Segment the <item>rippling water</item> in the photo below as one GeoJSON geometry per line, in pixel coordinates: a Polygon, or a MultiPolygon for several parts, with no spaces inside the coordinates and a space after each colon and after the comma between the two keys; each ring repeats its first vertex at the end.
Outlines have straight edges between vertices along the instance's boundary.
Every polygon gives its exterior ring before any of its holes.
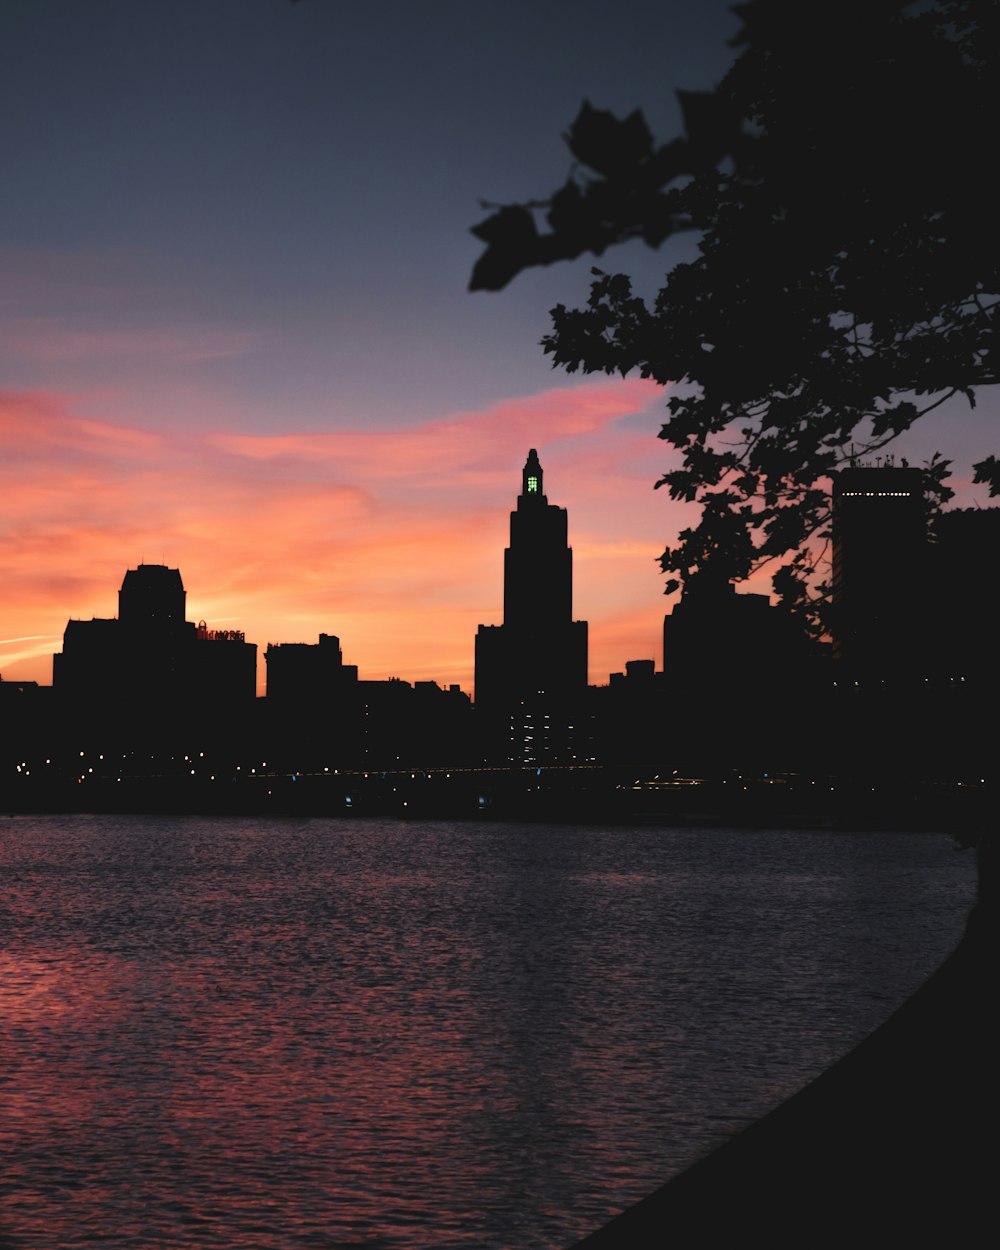
{"type": "Polygon", "coordinates": [[[0,1152],[0,1245],[26,1250],[204,1248],[284,1250],[295,1248],[550,1250],[566,1246],[802,1085],[888,1015],[956,943],[974,892],[974,863],[939,835],[302,820],[58,816],[0,821],[0,1152]]]}

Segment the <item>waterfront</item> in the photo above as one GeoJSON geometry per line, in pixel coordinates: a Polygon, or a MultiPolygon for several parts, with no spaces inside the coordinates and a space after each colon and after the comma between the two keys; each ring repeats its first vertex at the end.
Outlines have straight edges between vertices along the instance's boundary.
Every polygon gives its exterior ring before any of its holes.
{"type": "Polygon", "coordinates": [[[2,1231],[21,1250],[194,1247],[484,1247],[488,1250],[553,1250],[567,1245],[804,1084],[884,1019],[956,944],[974,893],[974,862],[941,834],[429,822],[104,816],[22,816],[0,824],[4,944],[0,1026],[4,1041],[2,1231]]]}

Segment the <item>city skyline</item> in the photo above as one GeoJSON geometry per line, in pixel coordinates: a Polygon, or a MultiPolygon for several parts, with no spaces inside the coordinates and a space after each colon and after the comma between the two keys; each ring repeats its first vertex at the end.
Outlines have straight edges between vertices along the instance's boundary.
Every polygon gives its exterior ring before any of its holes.
{"type": "MultiPolygon", "coordinates": [[[[381,462],[382,483],[418,504],[366,518],[372,507],[359,486],[304,496],[298,482],[289,488],[279,467],[266,509],[249,487],[225,524],[188,538],[179,558],[176,538],[162,550],[139,549],[133,558],[124,560],[107,540],[98,516],[66,538],[74,546],[73,575],[50,601],[27,600],[19,606],[23,655],[15,663],[17,636],[9,638],[0,673],[7,679],[51,682],[51,661],[68,619],[106,618],[115,615],[113,590],[127,567],[160,563],[180,569],[190,596],[189,619],[205,621],[209,628],[237,628],[255,643],[311,641],[321,632],[337,632],[368,677],[436,680],[472,690],[474,638],[477,625],[500,615],[503,595],[503,554],[508,516],[524,453],[520,446],[505,466],[494,448],[506,439],[515,414],[510,406],[497,413],[418,432],[411,440],[394,439],[403,465],[381,462]],[[238,552],[284,524],[292,537],[276,536],[256,553],[262,585],[248,586],[238,552]],[[301,563],[283,567],[279,552],[283,541],[298,542],[312,566],[304,578],[301,563]],[[351,579],[360,580],[375,606],[368,618],[358,611],[359,588],[355,584],[353,605],[344,586],[351,579]],[[407,465],[421,458],[448,462],[403,485],[407,465]],[[446,583],[444,602],[429,588],[427,602],[421,602],[421,586],[435,577],[446,583]],[[229,557],[224,585],[211,583],[221,553],[229,557]],[[335,526],[353,524],[365,532],[339,540],[335,526]],[[232,608],[238,593],[256,615],[248,619],[232,608]],[[438,631],[435,639],[420,638],[415,625],[438,631]],[[444,502],[434,511],[423,500],[444,495],[444,502]],[[411,525],[422,505],[423,530],[411,525]],[[471,492],[479,497],[474,512],[467,504],[471,492]],[[47,615],[51,631],[38,628],[47,615]],[[464,506],[449,514],[457,498],[464,506]]],[[[629,454],[639,459],[653,438],[605,428],[620,423],[616,414],[648,386],[589,387],[588,405],[577,391],[554,392],[520,411],[550,450],[545,459],[574,515],[573,537],[578,559],[577,593],[581,602],[601,603],[593,592],[620,583],[627,610],[614,616],[597,606],[604,643],[591,667],[592,681],[603,682],[628,659],[655,656],[664,602],[656,562],[656,514],[649,510],[648,547],[615,532],[616,525],[642,523],[641,517],[612,515],[623,483],[652,496],[651,482],[640,466],[629,471],[620,462],[629,454]],[[627,596],[637,590],[646,602],[630,613],[627,596]],[[599,489],[609,465],[614,476],[610,490],[599,489]],[[589,527],[574,518],[581,512],[595,518],[589,527]]],[[[282,457],[304,456],[335,442],[337,455],[374,464],[380,440],[351,437],[256,440],[201,445],[220,456],[260,457],[265,466],[282,457]]],[[[170,480],[162,481],[165,498],[152,491],[146,474],[140,483],[108,483],[154,512],[174,496],[170,480]]],[[[79,458],[93,458],[89,472],[101,474],[100,457],[89,449],[113,433],[79,427],[79,458]]],[[[188,503],[190,528],[197,528],[197,498],[188,503]]],[[[203,473],[204,489],[219,489],[219,480],[203,473]]],[[[38,503],[51,507],[51,493],[38,492],[38,503]]],[[[164,455],[176,444],[164,437],[160,445],[164,455]]],[[[240,500],[240,485],[229,483],[230,494],[240,500]]],[[[24,564],[32,560],[30,546],[21,554],[24,564]]],[[[648,505],[638,494],[636,512],[648,505]]]]}
{"type": "MultiPolygon", "coordinates": [[[[553,304],[583,302],[593,258],[523,276],[499,297],[465,290],[479,246],[468,230],[483,214],[479,199],[513,200],[557,184],[570,164],[561,136],[583,100],[624,113],[639,106],[663,135],[679,124],[673,89],[711,86],[729,64],[737,21],[725,3],[505,4],[412,6],[385,0],[358,9],[316,0],[175,0],[136,6],[123,0],[13,0],[0,11],[3,115],[18,120],[0,131],[6,167],[17,172],[0,207],[0,564],[0,673],[9,680],[51,681],[51,658],[67,620],[109,616],[121,572],[146,560],[180,568],[191,591],[191,616],[265,644],[336,634],[366,675],[472,685],[475,626],[499,619],[509,483],[533,445],[571,518],[577,614],[590,622],[590,681],[601,682],[631,659],[661,659],[662,583],[656,557],[693,515],[652,486],[672,462],[658,434],[667,395],[641,378],[582,378],[553,371],[538,345],[553,304]]],[[[916,464],[936,450],[956,459],[956,504],[987,503],[985,488],[971,489],[971,462],[989,450],[995,403],[987,395],[973,413],[957,401],[923,422],[898,449],[916,464]]],[[[657,253],[630,244],[599,263],[633,272],[644,294],[692,241],[681,239],[657,253]]],[[[766,592],[766,576],[744,588],[766,592]]]]}

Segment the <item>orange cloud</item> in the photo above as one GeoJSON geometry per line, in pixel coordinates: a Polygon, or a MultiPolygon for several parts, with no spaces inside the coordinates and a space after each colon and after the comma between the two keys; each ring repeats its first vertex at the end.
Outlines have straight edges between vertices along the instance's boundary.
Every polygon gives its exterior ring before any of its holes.
{"type": "Polygon", "coordinates": [[[429,678],[471,689],[475,627],[501,621],[503,550],[527,449],[540,449],[550,501],[568,507],[576,562],[576,614],[591,619],[592,681],[656,648],[663,606],[655,561],[673,508],[651,490],[664,450],[655,441],[663,392],[650,383],[635,380],[589,383],[506,401],[482,412],[461,413],[386,433],[355,429],[308,434],[247,435],[213,429],[156,431],[75,415],[72,400],[45,393],[0,394],[0,492],[0,572],[6,592],[0,614],[0,673],[49,682],[52,653],[69,617],[114,616],[122,574],[142,561],[180,567],[188,593],[188,617],[242,629],[253,642],[313,641],[321,631],[340,635],[347,658],[368,677],[429,678]],[[601,626],[618,621],[605,639],[601,626]]]}

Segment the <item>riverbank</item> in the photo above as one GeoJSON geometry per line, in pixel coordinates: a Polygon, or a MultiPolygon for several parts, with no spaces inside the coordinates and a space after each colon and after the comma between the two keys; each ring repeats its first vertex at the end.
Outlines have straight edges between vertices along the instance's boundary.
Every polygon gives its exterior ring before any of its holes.
{"type": "Polygon", "coordinates": [[[801,1249],[921,1245],[969,1247],[982,1243],[995,1220],[994,1169],[997,1123],[995,1028],[997,923],[995,906],[987,912],[982,900],[970,917],[965,936],[953,954],[884,1025],[805,1089],[575,1246],[572,1250],[686,1250],[750,1244],[801,1249]]]}
{"type": "Polygon", "coordinates": [[[781,773],[754,774],[728,770],[706,775],[591,765],[543,768],[491,767],[440,769],[398,768],[363,771],[277,772],[263,763],[253,768],[225,767],[188,756],[155,760],[140,773],[101,755],[92,762],[46,760],[41,767],[24,765],[0,781],[0,811],[15,813],[118,813],[402,818],[407,819],[491,819],[583,824],[722,825],[859,830],[946,831],[960,836],[988,826],[995,806],[993,781],[881,776],[840,776],[781,773]]]}

